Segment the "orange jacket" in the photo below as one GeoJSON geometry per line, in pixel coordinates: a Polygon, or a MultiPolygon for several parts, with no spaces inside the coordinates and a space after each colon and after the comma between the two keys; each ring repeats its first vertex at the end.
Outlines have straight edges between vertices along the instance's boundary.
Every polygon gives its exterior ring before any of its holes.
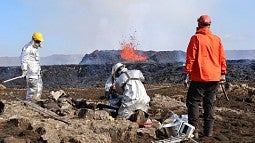
{"type": "Polygon", "coordinates": [[[221,74],[226,74],[226,59],[223,46],[219,37],[213,34],[212,33],[209,28],[205,27],[197,30],[195,35],[192,36],[190,40],[189,44],[187,48],[185,73],[190,75],[190,80],[195,81],[205,82],[212,81],[219,81],[220,79],[221,74]]]}

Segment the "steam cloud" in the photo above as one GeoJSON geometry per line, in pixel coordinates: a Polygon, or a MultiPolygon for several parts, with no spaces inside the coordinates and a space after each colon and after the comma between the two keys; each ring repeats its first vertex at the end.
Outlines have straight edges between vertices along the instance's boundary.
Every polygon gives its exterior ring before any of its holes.
{"type": "MultiPolygon", "coordinates": [[[[200,13],[196,8],[202,5],[191,1],[176,1],[160,0],[156,1],[152,0],[140,0],[136,1],[124,0],[120,1],[110,0],[96,0],[60,1],[62,2],[46,0],[35,3],[30,3],[31,7],[37,7],[42,14],[38,16],[42,18],[39,26],[43,29],[48,37],[46,39],[55,39],[50,41],[51,42],[57,41],[57,47],[51,47],[49,41],[47,46],[59,51],[59,48],[63,48],[68,50],[60,52],[73,53],[88,53],[97,50],[104,50],[121,49],[121,45],[118,43],[126,36],[137,30],[137,38],[141,44],[138,50],[163,50],[185,50],[187,45],[188,40],[194,32],[196,22],[195,20],[200,13]],[[62,39],[69,39],[63,42],[62,39]],[[179,35],[183,35],[181,39],[179,35]]],[[[209,8],[210,4],[207,7],[203,5],[203,9],[209,8]]]]}

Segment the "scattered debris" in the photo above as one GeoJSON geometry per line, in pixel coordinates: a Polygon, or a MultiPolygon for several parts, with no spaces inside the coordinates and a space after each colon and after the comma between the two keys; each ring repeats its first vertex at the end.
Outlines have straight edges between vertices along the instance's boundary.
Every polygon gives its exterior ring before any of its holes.
{"type": "MultiPolygon", "coordinates": [[[[56,98],[48,98],[50,91],[44,91],[43,99],[35,104],[58,117],[60,117],[58,113],[49,111],[46,104],[59,108],[68,109],[60,118],[71,123],[70,126],[66,124],[48,116],[35,112],[23,104],[18,101],[13,101],[14,98],[10,98],[8,92],[11,91],[16,95],[25,93],[25,89],[3,89],[0,93],[1,101],[5,106],[4,111],[0,116],[0,142],[6,141],[15,142],[83,142],[98,142],[109,143],[124,142],[143,143],[154,142],[162,140],[168,141],[173,138],[177,142],[177,138],[183,140],[184,138],[181,133],[178,137],[174,135],[171,128],[161,127],[168,124],[172,121],[167,119],[173,115],[184,115],[179,117],[180,119],[187,120],[186,115],[185,94],[183,85],[178,85],[172,84],[167,88],[148,91],[148,94],[151,95],[151,107],[148,118],[143,123],[113,118],[111,114],[110,110],[100,110],[98,104],[107,105],[105,101],[99,99],[104,90],[103,88],[83,89],[61,89],[66,93],[54,91],[54,93],[62,93],[56,98]]],[[[226,101],[222,92],[218,91],[222,96],[217,96],[216,105],[216,118],[213,138],[209,138],[209,142],[221,142],[219,141],[235,142],[254,141],[253,135],[254,131],[253,127],[254,123],[254,104],[247,101],[246,99],[254,96],[254,92],[253,87],[241,86],[237,84],[232,84],[238,88],[227,90],[230,100],[226,101]]],[[[203,138],[196,140],[199,142],[203,142],[203,138]]],[[[200,135],[203,131],[199,130],[200,135]]],[[[139,120],[145,120],[139,117],[139,120]]],[[[155,86],[160,88],[160,85],[155,86]]],[[[193,142],[191,140],[187,142],[193,142]]]]}

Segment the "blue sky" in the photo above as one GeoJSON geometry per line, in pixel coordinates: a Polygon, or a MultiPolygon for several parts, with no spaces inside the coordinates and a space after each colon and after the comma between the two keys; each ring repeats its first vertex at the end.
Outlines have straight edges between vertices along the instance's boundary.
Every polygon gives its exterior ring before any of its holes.
{"type": "Polygon", "coordinates": [[[246,50],[255,49],[255,8],[255,0],[209,0],[205,1],[193,0],[118,0],[2,0],[0,3],[0,56],[14,57],[19,56],[23,45],[30,41],[33,32],[38,31],[43,33],[45,39],[43,47],[40,51],[41,56],[48,56],[54,54],[87,54],[97,50],[113,50],[121,49],[120,44],[123,40],[127,40],[130,35],[135,36],[139,45],[136,49],[141,50],[165,51],[178,50],[185,51],[190,38],[194,34],[197,24],[196,19],[203,14],[207,14],[211,16],[212,22],[211,31],[221,37],[225,50],[246,50]]]}

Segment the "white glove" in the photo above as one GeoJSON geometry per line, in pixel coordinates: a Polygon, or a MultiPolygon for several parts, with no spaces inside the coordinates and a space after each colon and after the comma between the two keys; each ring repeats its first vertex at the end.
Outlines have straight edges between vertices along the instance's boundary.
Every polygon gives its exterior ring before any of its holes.
{"type": "Polygon", "coordinates": [[[226,78],[225,74],[223,75],[221,75],[220,82],[222,84],[226,82],[226,78]]]}
{"type": "Polygon", "coordinates": [[[22,77],[23,77],[27,76],[27,70],[22,70],[22,77]]]}

